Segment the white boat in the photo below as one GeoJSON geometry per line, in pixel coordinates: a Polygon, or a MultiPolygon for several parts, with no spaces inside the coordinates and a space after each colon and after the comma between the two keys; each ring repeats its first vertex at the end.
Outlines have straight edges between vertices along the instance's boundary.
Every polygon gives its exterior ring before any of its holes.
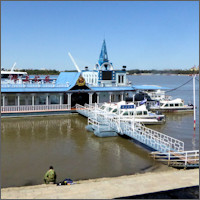
{"type": "Polygon", "coordinates": [[[23,79],[27,74],[27,72],[21,72],[8,70],[4,71],[5,70],[2,71],[1,69],[1,79],[8,79],[12,77],[16,76],[16,78],[22,77],[23,79]]]}
{"type": "Polygon", "coordinates": [[[178,98],[177,99],[171,100],[167,100],[158,102],[154,105],[150,106],[150,110],[156,111],[169,112],[185,112],[192,111],[193,113],[194,107],[192,104],[188,105],[184,105],[184,101],[182,99],[178,98]]]}
{"type": "Polygon", "coordinates": [[[100,108],[101,110],[110,114],[111,115],[115,115],[115,114],[119,115],[120,112],[120,117],[122,120],[129,121],[133,119],[133,117],[136,122],[140,122],[144,124],[163,124],[165,121],[165,116],[160,114],[157,114],[147,110],[146,105],[143,104],[143,105],[136,107],[134,103],[128,103],[128,105],[125,101],[121,101],[121,102],[115,104],[113,103],[104,103],[100,108]],[[126,109],[127,106],[130,107],[126,109]],[[131,107],[132,105],[132,109],[131,107]]]}
{"type": "Polygon", "coordinates": [[[165,100],[172,100],[172,97],[168,95],[165,94],[165,91],[158,89],[159,90],[148,91],[146,92],[152,100],[158,101],[165,100]]]}
{"type": "Polygon", "coordinates": [[[140,91],[135,94],[134,101],[141,101],[145,99],[147,99],[147,101],[157,101],[166,100],[170,100],[173,98],[170,96],[166,95],[164,90],[157,89],[159,90],[146,90],[140,91]]]}
{"type": "Polygon", "coordinates": [[[14,68],[16,64],[15,62],[13,66],[11,69],[12,70],[6,70],[2,69],[1,72],[1,82],[4,83],[16,83],[17,80],[20,84],[22,82],[22,78],[23,79],[27,76],[27,72],[14,71],[14,68]]]}

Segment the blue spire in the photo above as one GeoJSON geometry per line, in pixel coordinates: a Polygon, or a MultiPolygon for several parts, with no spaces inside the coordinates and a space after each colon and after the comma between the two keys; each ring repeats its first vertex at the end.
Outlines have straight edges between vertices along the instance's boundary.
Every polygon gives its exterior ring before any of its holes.
{"type": "Polygon", "coordinates": [[[98,60],[100,67],[103,63],[108,62],[108,57],[106,47],[105,39],[104,39],[101,51],[99,58],[99,62],[98,60]]]}

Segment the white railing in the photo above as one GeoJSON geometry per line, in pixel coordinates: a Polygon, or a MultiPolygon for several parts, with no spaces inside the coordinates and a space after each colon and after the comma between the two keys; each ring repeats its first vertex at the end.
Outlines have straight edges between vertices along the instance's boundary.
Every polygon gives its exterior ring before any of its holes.
{"type": "Polygon", "coordinates": [[[161,161],[167,161],[169,165],[174,166],[185,166],[183,167],[192,166],[199,166],[199,150],[189,151],[184,151],[184,142],[159,132],[146,127],[139,123],[134,121],[134,119],[131,121],[126,121],[121,117],[115,114],[111,115],[111,114],[98,108],[97,104],[96,106],[85,104],[87,105],[83,106],[77,104],[76,106],[79,110],[76,111],[80,112],[84,112],[86,117],[88,117],[88,125],[92,125],[93,129],[98,130],[101,128],[112,129],[118,133],[127,135],[132,138],[158,151],[151,153],[152,157],[161,161]]]}
{"type": "Polygon", "coordinates": [[[92,125],[92,128],[99,131],[99,128],[100,124],[97,120],[90,118],[88,118],[88,125],[92,125]]]}
{"type": "Polygon", "coordinates": [[[53,110],[66,110],[64,109],[69,110],[70,108],[71,107],[67,104],[55,104],[53,105],[37,105],[31,106],[33,105],[16,106],[1,106],[1,110],[2,114],[4,112],[11,112],[28,111],[42,111],[46,110],[44,111],[53,110]]]}
{"type": "Polygon", "coordinates": [[[137,132],[143,135],[145,135],[146,139],[150,141],[150,145],[156,146],[152,144],[155,142],[160,142],[158,143],[163,144],[169,146],[170,150],[177,151],[184,151],[184,142],[183,142],[179,140],[164,134],[154,130],[146,127],[140,124],[135,122],[135,131],[139,131],[137,132]]]}
{"type": "Polygon", "coordinates": [[[116,131],[117,132],[121,134],[125,134],[132,138],[137,140],[146,145],[158,151],[164,152],[173,151],[184,151],[184,142],[159,132],[146,127],[141,124],[137,122],[131,122],[125,121],[123,117],[118,118],[120,117],[118,115],[114,114],[111,115],[110,113],[101,110],[96,106],[85,104],[85,106],[83,106],[77,105],[78,112],[82,114],[87,117],[93,118],[101,123],[105,124],[116,131]]]}
{"type": "MultiPolygon", "coordinates": [[[[184,151],[184,142],[159,132],[146,127],[137,122],[134,122],[134,120],[130,121],[130,123],[126,121],[125,122],[123,117],[119,118],[119,116],[115,114],[111,115],[107,112],[102,113],[98,112],[101,114],[96,113],[102,117],[100,118],[104,117],[104,121],[102,118],[101,120],[103,121],[118,132],[122,133],[120,134],[125,134],[153,148],[162,152],[166,152],[171,150],[176,151],[184,151]]],[[[97,109],[94,111],[92,112],[96,112],[97,109]]]]}
{"type": "Polygon", "coordinates": [[[181,151],[175,152],[162,153],[160,152],[151,152],[150,156],[159,161],[168,162],[168,165],[182,165],[186,166],[191,165],[199,165],[199,150],[195,150],[191,151],[185,151],[179,152],[181,151]]]}
{"type": "Polygon", "coordinates": [[[51,87],[49,88],[56,87],[68,87],[71,85],[67,84],[60,84],[44,83],[31,83],[17,84],[13,83],[15,84],[9,84],[1,83],[1,88],[46,88],[51,87]]]}

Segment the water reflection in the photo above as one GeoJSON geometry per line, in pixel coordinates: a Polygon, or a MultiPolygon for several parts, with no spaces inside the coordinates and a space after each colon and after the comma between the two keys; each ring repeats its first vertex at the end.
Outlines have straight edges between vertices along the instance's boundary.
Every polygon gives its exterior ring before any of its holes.
{"type": "MultiPolygon", "coordinates": [[[[102,138],[98,138],[91,132],[84,130],[87,123],[87,119],[75,114],[76,115],[53,116],[46,117],[18,118],[2,119],[1,127],[2,133],[1,137],[2,141],[1,151],[2,153],[1,159],[2,167],[2,187],[26,185],[31,183],[36,184],[42,183],[42,178],[49,165],[53,165],[58,173],[58,181],[62,181],[62,179],[69,177],[75,180],[101,177],[116,176],[137,173],[152,166],[159,166],[160,164],[152,160],[149,156],[147,151],[129,139],[120,137],[102,138]]],[[[186,150],[198,149],[199,134],[192,137],[194,131],[190,131],[193,127],[192,122],[190,128],[190,123],[192,116],[191,114],[186,115],[182,114],[174,115],[168,113],[166,124],[159,126],[148,126],[154,129],[184,141],[186,150]]]]}
{"type": "Polygon", "coordinates": [[[196,131],[194,129],[194,133],[192,139],[192,150],[197,150],[198,148],[196,146],[196,131]]]}
{"type": "Polygon", "coordinates": [[[93,133],[85,131],[85,126],[87,123],[87,119],[78,115],[67,115],[63,116],[34,117],[2,119],[2,133],[1,137],[2,141],[1,151],[2,153],[1,161],[2,165],[2,187],[12,186],[16,186],[32,184],[38,184],[42,183],[42,178],[49,165],[53,165],[58,173],[58,181],[62,181],[63,178],[69,177],[75,180],[102,177],[123,175],[136,173],[155,164],[153,160],[149,158],[148,153],[143,149],[135,145],[132,141],[125,138],[118,137],[106,138],[98,138],[93,133]]]}

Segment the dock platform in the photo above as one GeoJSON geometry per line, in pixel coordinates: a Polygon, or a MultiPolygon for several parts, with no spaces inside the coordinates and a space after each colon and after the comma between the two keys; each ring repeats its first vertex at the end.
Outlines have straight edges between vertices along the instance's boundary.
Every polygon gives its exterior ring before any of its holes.
{"type": "Polygon", "coordinates": [[[111,131],[115,132],[119,135],[125,135],[135,140],[141,144],[146,148],[151,151],[150,156],[160,161],[168,164],[168,166],[176,167],[181,168],[194,168],[199,167],[199,150],[185,151],[184,148],[184,142],[175,138],[169,136],[162,133],[146,127],[140,123],[134,121],[134,117],[128,121],[124,118],[116,114],[107,112],[108,111],[103,111],[99,108],[97,104],[93,105],[86,104],[83,106],[76,104],[76,108],[78,113],[88,118],[88,126],[90,126],[90,129],[94,131],[95,135],[101,135],[101,130],[107,131],[111,131]]]}

